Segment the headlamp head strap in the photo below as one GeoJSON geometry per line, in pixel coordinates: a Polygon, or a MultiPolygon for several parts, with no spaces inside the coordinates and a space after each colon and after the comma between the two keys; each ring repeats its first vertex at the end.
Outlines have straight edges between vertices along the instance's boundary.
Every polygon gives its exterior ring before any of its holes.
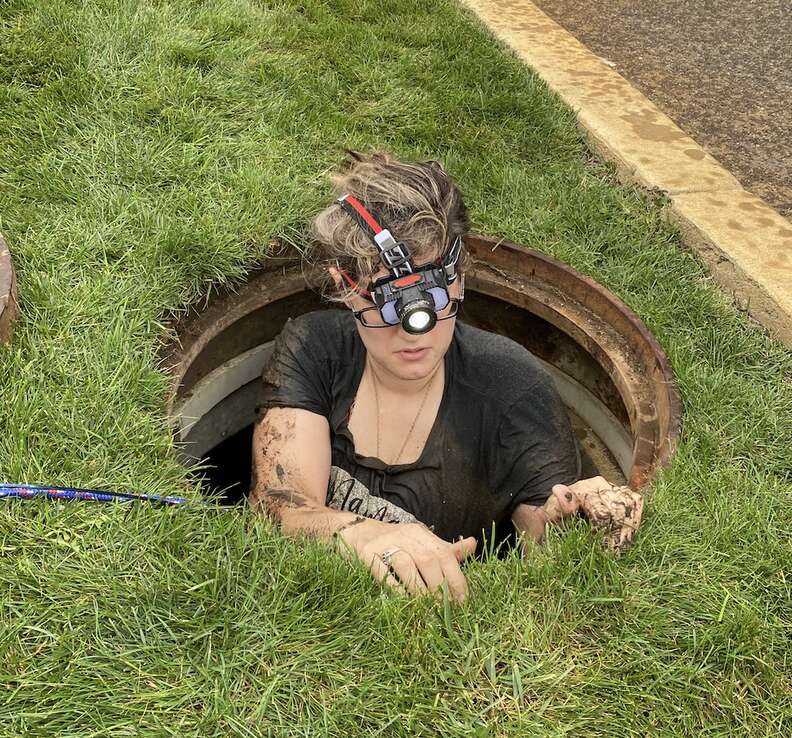
{"type": "Polygon", "coordinates": [[[442,261],[442,267],[445,273],[446,280],[449,285],[455,281],[458,277],[458,273],[457,269],[463,245],[463,240],[461,236],[457,236],[444,255],[442,261]]]}
{"type": "Polygon", "coordinates": [[[381,221],[365,208],[361,202],[351,195],[346,194],[336,200],[343,210],[355,220],[361,228],[366,231],[378,249],[382,263],[396,278],[414,272],[414,266],[410,252],[405,243],[396,241],[388,229],[381,225],[381,221]]]}

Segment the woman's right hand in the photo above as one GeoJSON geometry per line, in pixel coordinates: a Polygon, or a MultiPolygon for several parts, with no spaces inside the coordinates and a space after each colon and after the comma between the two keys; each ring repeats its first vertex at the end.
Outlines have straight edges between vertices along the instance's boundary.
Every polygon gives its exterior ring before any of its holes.
{"type": "Polygon", "coordinates": [[[345,527],[336,536],[363,561],[377,580],[397,589],[405,589],[412,593],[436,592],[444,580],[448,583],[449,594],[458,602],[462,602],[468,594],[468,588],[460,564],[476,551],[476,538],[470,537],[450,544],[436,535],[421,523],[408,523],[394,524],[368,519],[360,523],[345,527]]]}

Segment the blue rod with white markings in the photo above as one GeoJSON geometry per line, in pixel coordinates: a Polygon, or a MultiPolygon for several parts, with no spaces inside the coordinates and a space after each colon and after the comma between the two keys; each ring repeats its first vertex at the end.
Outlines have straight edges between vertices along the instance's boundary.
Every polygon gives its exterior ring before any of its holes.
{"type": "Polygon", "coordinates": [[[53,500],[59,500],[68,501],[77,500],[103,502],[131,502],[142,501],[169,505],[190,504],[206,506],[210,504],[206,502],[173,495],[164,496],[114,492],[100,490],[30,484],[18,484],[0,483],[0,498],[31,499],[41,497],[53,500]]]}

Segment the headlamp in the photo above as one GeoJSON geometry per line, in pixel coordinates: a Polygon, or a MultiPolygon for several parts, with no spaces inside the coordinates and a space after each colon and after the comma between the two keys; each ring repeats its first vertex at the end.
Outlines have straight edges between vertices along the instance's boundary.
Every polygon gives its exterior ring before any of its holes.
{"type": "MultiPolygon", "coordinates": [[[[450,245],[440,263],[416,268],[406,244],[396,241],[388,229],[382,227],[379,220],[356,199],[350,195],[345,195],[336,201],[369,235],[379,250],[381,261],[391,274],[376,281],[369,291],[383,323],[381,327],[399,325],[409,334],[423,334],[432,330],[438,319],[437,312],[446,309],[451,302],[448,286],[458,279],[457,266],[462,246],[462,239],[458,236],[450,245]]],[[[354,315],[366,325],[373,327],[361,316],[368,311],[359,311],[354,315]]]]}
{"type": "Polygon", "coordinates": [[[405,331],[412,334],[421,334],[431,331],[436,323],[436,314],[430,307],[426,301],[421,301],[421,303],[412,302],[402,312],[402,317],[401,324],[405,331]]]}

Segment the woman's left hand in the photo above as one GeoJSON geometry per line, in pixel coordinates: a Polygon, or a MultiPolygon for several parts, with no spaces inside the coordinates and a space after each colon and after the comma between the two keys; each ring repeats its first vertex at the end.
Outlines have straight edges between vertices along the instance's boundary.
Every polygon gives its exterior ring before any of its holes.
{"type": "Polygon", "coordinates": [[[605,541],[609,548],[622,551],[630,546],[641,521],[644,501],[642,495],[625,486],[614,486],[603,477],[599,476],[566,485],[555,485],[552,489],[552,494],[542,509],[547,517],[548,522],[556,523],[578,512],[582,513],[595,529],[605,529],[607,533],[605,541]]]}
{"type": "Polygon", "coordinates": [[[643,510],[643,497],[628,487],[618,487],[599,476],[566,485],[554,485],[550,497],[541,508],[528,505],[519,505],[513,516],[514,525],[527,537],[541,544],[547,523],[557,524],[577,513],[582,513],[591,523],[595,529],[605,529],[607,533],[605,541],[609,549],[624,550],[629,547],[640,524],[643,510]]]}

